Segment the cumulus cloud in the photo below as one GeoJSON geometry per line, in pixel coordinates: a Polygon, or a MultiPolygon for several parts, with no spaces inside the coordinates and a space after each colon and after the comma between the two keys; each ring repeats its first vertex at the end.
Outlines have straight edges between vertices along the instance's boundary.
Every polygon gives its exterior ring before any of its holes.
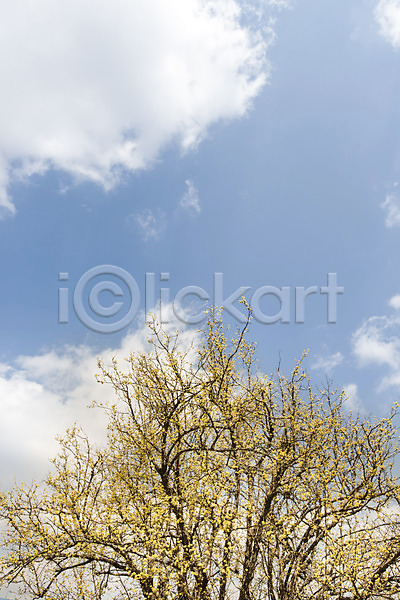
{"type": "Polygon", "coordinates": [[[198,190],[193,184],[192,180],[188,179],[185,182],[187,189],[180,201],[180,206],[183,208],[195,213],[200,213],[201,211],[199,196],[198,190]]]}
{"type": "MultiPolygon", "coordinates": [[[[384,211],[386,215],[385,218],[385,225],[389,228],[395,227],[400,225],[400,199],[396,193],[392,192],[387,194],[385,201],[381,205],[381,207],[384,211]]],[[[393,187],[396,188],[398,187],[398,183],[396,182],[393,187]]]]}
{"type": "Polygon", "coordinates": [[[353,350],[361,365],[365,366],[372,363],[386,365],[395,369],[400,353],[400,338],[398,337],[400,322],[398,317],[393,318],[385,316],[373,316],[366,320],[363,324],[353,335],[353,350]]]}
{"type": "MultiPolygon", "coordinates": [[[[213,123],[243,116],[267,80],[269,70],[265,51],[272,38],[271,31],[260,19],[251,19],[249,10],[253,4],[261,6],[258,1],[243,4],[236,0],[86,0],[35,0],[16,0],[0,3],[0,78],[2,90],[0,104],[0,205],[4,211],[14,212],[8,189],[11,182],[53,169],[64,170],[76,179],[96,182],[108,189],[119,182],[124,172],[147,168],[155,162],[166,145],[174,142],[184,151],[194,147],[202,140],[213,123]]],[[[274,1],[264,0],[264,6],[281,6],[274,1]]]]}
{"type": "Polygon", "coordinates": [[[393,296],[393,298],[390,298],[389,302],[389,306],[398,310],[400,309],[400,294],[395,295],[397,296],[393,296]]]}
{"type": "Polygon", "coordinates": [[[397,310],[399,310],[400,308],[400,295],[396,295],[389,300],[389,305],[397,310]]]}
{"type": "Polygon", "coordinates": [[[56,436],[77,420],[93,434],[106,431],[100,411],[92,410],[89,416],[87,406],[91,399],[100,398],[103,390],[95,389],[94,373],[96,372],[96,361],[87,348],[74,349],[66,349],[60,357],[53,354],[45,354],[35,357],[26,357],[26,366],[21,358],[21,364],[9,368],[7,373],[0,376],[1,419],[0,424],[0,484],[2,489],[11,483],[15,474],[18,479],[29,480],[36,476],[42,477],[49,466],[47,460],[57,452],[56,436]],[[40,373],[35,375],[33,364],[40,369],[40,373]],[[64,379],[62,389],[58,382],[64,379]]]}
{"type": "Polygon", "coordinates": [[[391,386],[396,386],[400,385],[400,318],[397,314],[395,315],[373,316],[366,320],[359,329],[356,330],[352,337],[352,343],[353,353],[362,368],[371,365],[375,365],[387,368],[387,374],[381,379],[380,388],[382,389],[391,386]]]}
{"type": "MultiPolygon", "coordinates": [[[[48,459],[57,454],[58,446],[55,437],[77,422],[95,443],[100,444],[105,440],[107,419],[103,410],[89,407],[94,401],[106,403],[115,396],[109,386],[99,385],[96,380],[98,354],[88,346],[62,348],[34,356],[21,356],[12,364],[0,364],[0,490],[8,487],[15,480],[30,481],[34,478],[41,479],[51,467],[48,459]]],[[[119,347],[101,351],[101,358],[107,366],[115,356],[120,360],[121,367],[126,364],[122,359],[137,351],[147,351],[151,349],[148,339],[149,330],[145,326],[123,337],[119,347]]],[[[167,317],[167,331],[172,333],[178,328],[182,331],[180,342],[181,349],[188,349],[198,334],[182,325],[175,317],[171,306],[165,306],[163,312],[167,317]]]]}
{"type": "Polygon", "coordinates": [[[363,404],[359,396],[358,387],[356,383],[350,383],[344,386],[345,397],[344,406],[348,411],[360,413],[366,412],[365,411],[363,404]]]}
{"type": "Polygon", "coordinates": [[[395,47],[400,47],[400,0],[380,0],[377,5],[375,11],[375,17],[379,25],[381,35],[383,35],[386,40],[395,47]]]}

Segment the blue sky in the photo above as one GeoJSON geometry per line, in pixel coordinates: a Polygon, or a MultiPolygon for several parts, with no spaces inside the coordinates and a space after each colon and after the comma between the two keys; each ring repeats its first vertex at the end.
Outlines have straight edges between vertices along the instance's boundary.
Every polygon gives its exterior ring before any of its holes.
{"type": "MultiPolygon", "coordinates": [[[[0,266],[1,280],[0,397],[2,404],[0,431],[0,463],[4,486],[15,476],[26,479],[42,473],[55,449],[53,436],[77,418],[95,436],[101,436],[103,420],[85,407],[102,393],[94,381],[97,356],[123,355],[145,346],[144,305],[145,273],[154,273],[155,299],[164,286],[171,302],[184,286],[199,286],[212,296],[214,273],[223,273],[224,299],[244,285],[249,287],[248,300],[262,287],[290,288],[290,323],[265,324],[253,320],[249,336],[257,342],[261,370],[275,372],[280,356],[283,370],[289,372],[304,349],[310,349],[306,364],[317,386],[332,378],[334,386],[348,390],[348,407],[383,416],[400,393],[400,0],[278,2],[226,0],[203,2],[199,0],[132,0],[61,2],[56,10],[50,0],[17,0],[0,7],[0,266]],[[93,331],[78,319],[72,303],[74,287],[87,271],[103,264],[124,269],[137,283],[141,297],[139,312],[129,325],[112,333],[93,331]],[[318,293],[307,298],[304,323],[295,323],[295,287],[326,286],[328,273],[335,273],[344,293],[337,297],[337,322],[327,324],[327,297],[318,293]],[[67,289],[68,323],[58,323],[58,288],[67,289]],[[59,273],[68,273],[68,281],[59,281],[59,273]],[[160,282],[160,274],[169,273],[168,281],[160,282]]],[[[129,290],[117,275],[98,275],[88,286],[107,281],[122,287],[121,299],[106,290],[97,297],[104,308],[122,301],[121,314],[97,319],[101,323],[116,323],[129,308],[129,290]]],[[[261,310],[270,317],[280,311],[280,302],[270,294],[259,301],[261,310]]],[[[187,325],[178,322],[164,295],[165,312],[172,328],[177,325],[190,335],[187,325]]],[[[195,312],[204,306],[188,296],[183,306],[195,312]]],[[[90,313],[86,287],[83,310],[90,313]]]]}

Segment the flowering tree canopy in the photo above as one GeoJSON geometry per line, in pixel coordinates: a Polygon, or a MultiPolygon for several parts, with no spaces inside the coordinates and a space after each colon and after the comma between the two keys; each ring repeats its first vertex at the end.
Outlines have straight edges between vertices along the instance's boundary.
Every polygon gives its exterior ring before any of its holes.
{"type": "Polygon", "coordinates": [[[131,354],[123,370],[115,360],[110,367],[101,367],[99,382],[110,385],[116,393],[115,402],[103,408],[109,412],[108,438],[103,448],[94,447],[77,426],[66,432],[52,473],[41,486],[22,486],[0,496],[0,515],[4,522],[3,556],[0,560],[0,584],[20,586],[20,597],[59,600],[231,600],[345,600],[400,598],[400,516],[398,512],[399,485],[391,470],[397,453],[393,417],[372,421],[344,410],[344,394],[314,389],[300,362],[289,377],[261,375],[254,366],[254,346],[246,342],[246,327],[228,342],[220,314],[212,312],[201,344],[186,353],[179,349],[179,336],[169,335],[156,324],[152,325],[152,352],[131,354]]]}

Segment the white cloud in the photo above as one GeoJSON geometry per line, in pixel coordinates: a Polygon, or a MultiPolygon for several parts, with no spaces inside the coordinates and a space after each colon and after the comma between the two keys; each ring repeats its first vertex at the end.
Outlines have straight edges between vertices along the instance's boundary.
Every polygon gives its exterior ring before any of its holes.
{"type": "Polygon", "coordinates": [[[393,308],[397,310],[399,310],[400,308],[400,295],[396,295],[389,300],[389,305],[393,308]]]}
{"type": "Polygon", "coordinates": [[[348,410],[354,412],[361,412],[359,413],[365,412],[362,402],[359,396],[357,383],[350,383],[346,385],[345,384],[344,389],[345,394],[344,407],[348,410]]]}
{"type": "Polygon", "coordinates": [[[398,317],[374,316],[366,320],[363,324],[353,335],[353,351],[362,367],[371,364],[379,364],[388,366],[393,369],[400,365],[399,361],[400,355],[400,320],[398,317]]]}
{"type": "Polygon", "coordinates": [[[329,374],[338,366],[343,363],[344,357],[339,351],[337,353],[324,357],[321,356],[316,358],[312,365],[312,369],[316,370],[320,370],[324,371],[329,374]]]}
{"type": "Polygon", "coordinates": [[[400,0],[380,0],[377,5],[375,11],[375,17],[379,25],[381,35],[383,35],[387,41],[395,47],[400,47],[400,0]]]}
{"type": "Polygon", "coordinates": [[[180,201],[180,206],[183,208],[196,213],[200,213],[201,211],[198,189],[193,184],[192,180],[188,179],[185,182],[187,189],[180,201]]]}
{"type": "MultiPolygon", "coordinates": [[[[87,407],[93,402],[105,402],[116,399],[110,386],[97,384],[94,375],[98,372],[97,361],[98,354],[89,346],[64,348],[35,356],[21,356],[11,365],[2,364],[0,371],[0,490],[8,487],[15,480],[29,481],[33,478],[41,479],[51,467],[48,460],[57,454],[58,445],[54,438],[76,422],[82,426],[92,440],[99,444],[105,441],[107,417],[102,409],[87,407]]],[[[126,334],[118,348],[111,348],[100,353],[106,366],[115,355],[121,360],[120,366],[127,365],[122,359],[129,356],[132,352],[149,350],[148,336],[149,330],[144,326],[135,332],[126,334]]],[[[175,317],[171,306],[164,306],[163,314],[169,324],[165,326],[171,334],[178,328],[182,331],[179,347],[186,350],[198,333],[183,326],[175,317]]]]}
{"type": "MultiPolygon", "coordinates": [[[[0,424],[0,487],[3,488],[12,482],[14,475],[19,479],[28,480],[36,476],[42,477],[48,469],[48,459],[55,455],[57,447],[54,437],[77,420],[93,435],[105,432],[105,423],[101,411],[87,408],[89,402],[104,395],[103,389],[95,389],[96,359],[91,354],[89,349],[82,348],[75,351],[68,350],[55,361],[55,355],[44,355],[32,358],[31,365],[26,357],[26,366],[15,367],[5,375],[0,376],[1,419],[0,424]],[[69,368],[61,369],[59,361],[69,364],[69,368]],[[57,380],[62,381],[65,377],[62,391],[57,384],[57,380]],[[33,364],[40,369],[40,375],[36,376],[33,364]]],[[[101,439],[101,434],[96,436],[101,439]]]]}
{"type": "Polygon", "coordinates": [[[145,241],[158,240],[164,232],[166,227],[165,218],[165,212],[158,210],[156,215],[151,211],[153,210],[147,208],[140,212],[133,214],[130,218],[135,222],[139,229],[142,236],[145,241]]]}
{"type": "MultiPolygon", "coordinates": [[[[0,3],[0,80],[2,84],[0,103],[0,207],[11,213],[14,209],[7,190],[12,181],[52,169],[64,170],[78,180],[90,180],[109,188],[119,182],[124,171],[133,171],[151,166],[166,145],[175,141],[183,151],[195,147],[202,140],[213,123],[243,116],[267,80],[269,70],[265,52],[272,38],[271,28],[251,16],[238,0],[58,0],[15,0],[0,3]]],[[[280,3],[266,0],[263,5],[279,8],[280,3]]]]}
{"type": "Polygon", "coordinates": [[[396,316],[373,316],[365,321],[359,329],[353,334],[352,339],[353,354],[358,360],[360,366],[363,367],[374,365],[387,368],[387,374],[381,378],[379,389],[383,389],[392,386],[400,386],[400,317],[396,316]]]}
{"type": "MultiPolygon", "coordinates": [[[[394,193],[392,192],[388,194],[387,193],[385,201],[381,204],[381,208],[383,209],[386,214],[385,221],[385,225],[389,228],[395,227],[400,225],[400,198],[394,193]]],[[[398,185],[397,181],[394,185],[395,189],[398,185]]]]}

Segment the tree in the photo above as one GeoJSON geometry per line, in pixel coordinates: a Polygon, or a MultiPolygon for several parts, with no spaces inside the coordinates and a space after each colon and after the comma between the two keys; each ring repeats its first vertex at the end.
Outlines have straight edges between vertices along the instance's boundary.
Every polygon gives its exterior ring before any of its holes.
{"type": "Polygon", "coordinates": [[[400,544],[398,512],[399,485],[391,470],[397,451],[392,412],[389,418],[374,421],[349,414],[343,408],[344,396],[327,389],[315,391],[300,361],[288,379],[279,372],[275,377],[262,376],[254,367],[254,346],[245,342],[246,327],[228,344],[220,314],[212,312],[199,350],[179,351],[178,337],[165,334],[155,322],[152,327],[152,353],[131,354],[123,371],[114,360],[110,368],[101,367],[100,381],[114,388],[118,400],[103,409],[109,411],[108,438],[104,448],[95,448],[77,427],[66,432],[54,469],[43,485],[19,487],[1,496],[1,515],[7,527],[4,542],[6,552],[0,563],[0,583],[19,584],[26,597],[59,600],[141,599],[150,600],[307,600],[382,599],[400,597],[400,544]]]}

